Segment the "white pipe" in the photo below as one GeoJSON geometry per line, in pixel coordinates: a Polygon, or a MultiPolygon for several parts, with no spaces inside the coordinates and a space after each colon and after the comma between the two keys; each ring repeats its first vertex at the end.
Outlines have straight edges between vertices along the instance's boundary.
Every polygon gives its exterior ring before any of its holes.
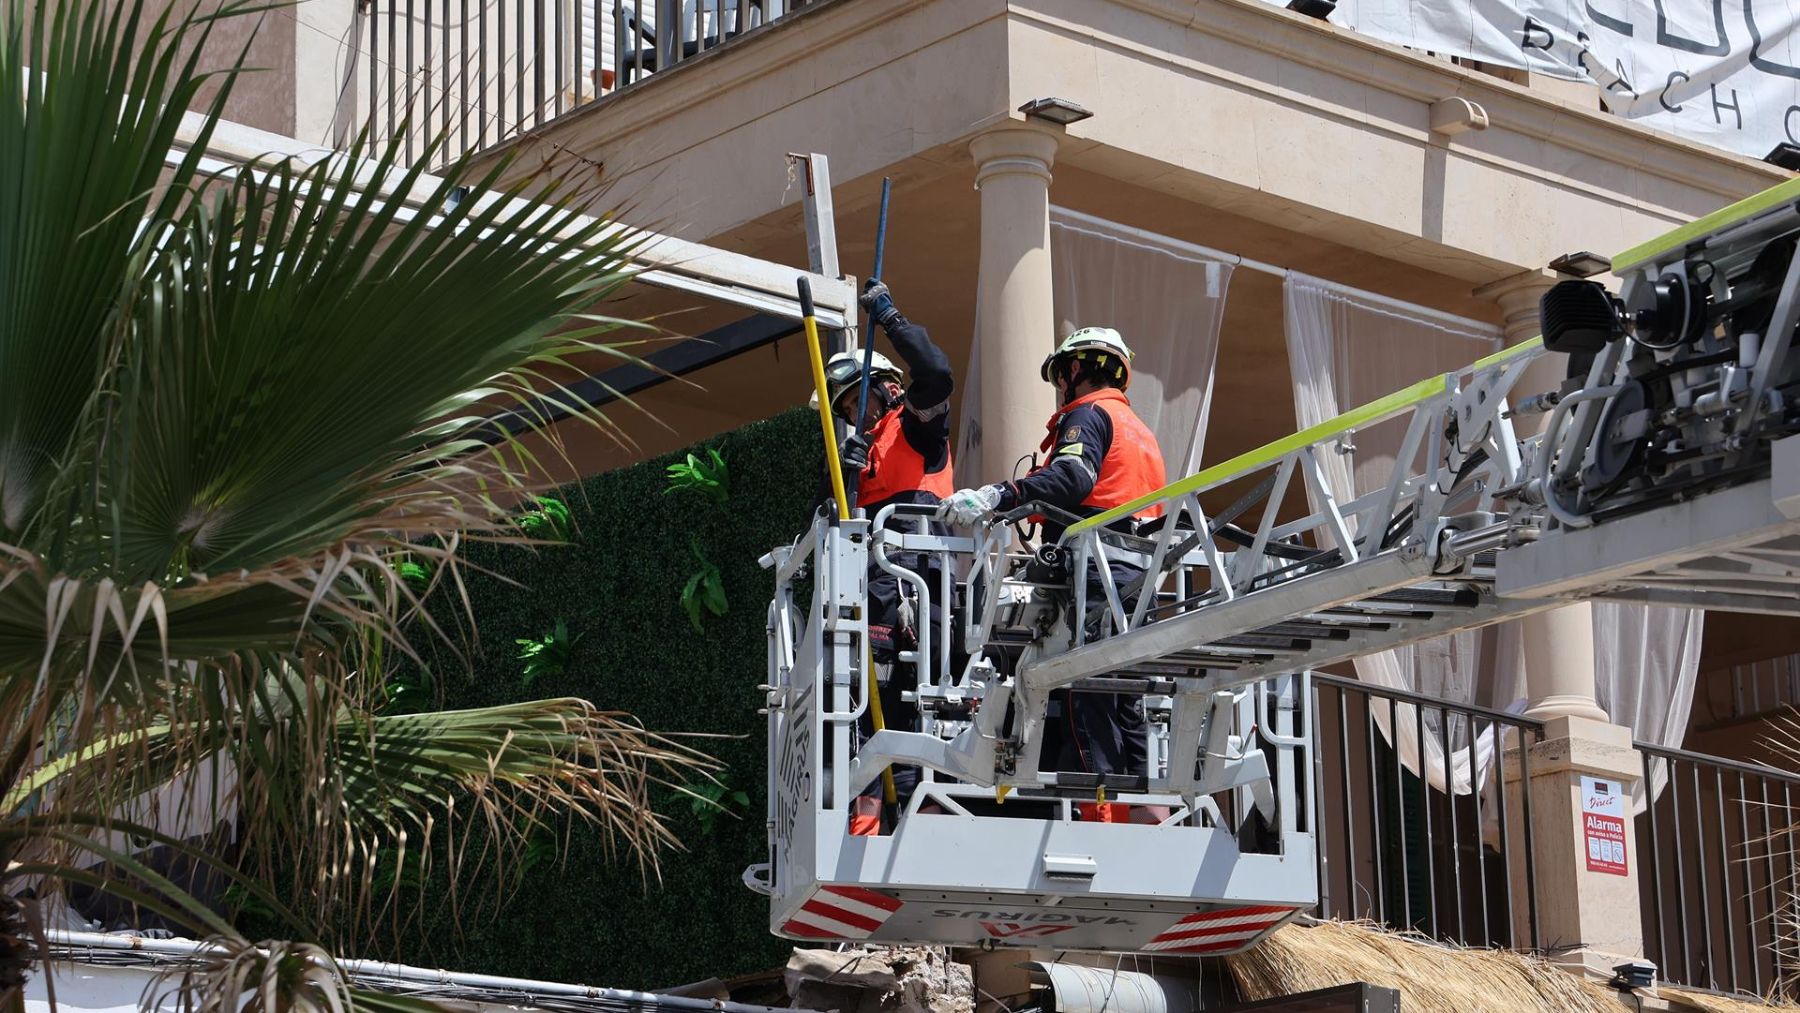
{"type": "MultiPolygon", "coordinates": [[[[339,959],[336,965],[351,977],[376,978],[420,984],[447,985],[546,996],[572,996],[696,1011],[761,1011],[763,1007],[687,997],[426,968],[361,959],[339,959]]],[[[152,939],[140,936],[79,931],[54,930],[45,934],[51,946],[79,949],[138,952],[174,957],[193,957],[225,950],[217,944],[185,939],[152,939]]]]}
{"type": "MultiPolygon", "coordinates": [[[[1300,273],[1290,269],[1089,215],[1052,204],[1050,211],[1052,223],[1082,231],[1093,230],[1112,240],[1151,246],[1178,256],[1221,262],[1284,279],[1300,273]]],[[[1456,329],[1501,337],[1500,328],[1491,324],[1314,276],[1300,274],[1310,283],[1381,308],[1437,322],[1456,329]]]]}
{"type": "Polygon", "coordinates": [[[1114,234],[1106,238],[1129,237],[1174,253],[1226,263],[1247,269],[1284,278],[1289,274],[1288,269],[1160,234],[1114,222],[1052,204],[1050,211],[1053,225],[1059,218],[1071,223],[1114,234]]]}

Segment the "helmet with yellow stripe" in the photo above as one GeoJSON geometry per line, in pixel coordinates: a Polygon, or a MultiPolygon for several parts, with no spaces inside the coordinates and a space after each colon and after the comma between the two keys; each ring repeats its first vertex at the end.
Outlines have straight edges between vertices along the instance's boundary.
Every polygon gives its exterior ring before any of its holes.
{"type": "Polygon", "coordinates": [[[1126,389],[1130,384],[1132,352],[1117,330],[1107,327],[1087,327],[1071,332],[1041,366],[1041,376],[1047,382],[1052,382],[1060,364],[1080,363],[1084,374],[1107,382],[1121,389],[1126,389]]]}

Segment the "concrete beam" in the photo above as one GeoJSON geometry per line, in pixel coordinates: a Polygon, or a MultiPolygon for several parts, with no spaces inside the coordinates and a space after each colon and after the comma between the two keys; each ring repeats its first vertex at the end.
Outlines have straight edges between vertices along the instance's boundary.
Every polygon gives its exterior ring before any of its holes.
{"type": "Polygon", "coordinates": [[[1058,162],[1478,284],[1539,267],[1574,244],[1603,252],[1624,248],[1786,177],[1771,166],[1643,128],[1555,92],[1527,87],[1248,0],[892,0],[882,4],[828,3],[776,23],[587,106],[515,145],[522,174],[571,153],[605,166],[605,203],[628,208],[637,223],[697,239],[729,234],[745,244],[766,240],[771,214],[796,203],[797,187],[765,171],[791,149],[829,153],[846,212],[856,210],[860,184],[899,165],[914,175],[973,174],[966,144],[977,134],[1015,119],[1025,100],[1053,95],[1077,101],[1097,114],[1069,128],[1058,162]],[[1448,98],[1466,101],[1486,112],[1488,127],[1454,134],[1432,132],[1432,108],[1448,98]]]}

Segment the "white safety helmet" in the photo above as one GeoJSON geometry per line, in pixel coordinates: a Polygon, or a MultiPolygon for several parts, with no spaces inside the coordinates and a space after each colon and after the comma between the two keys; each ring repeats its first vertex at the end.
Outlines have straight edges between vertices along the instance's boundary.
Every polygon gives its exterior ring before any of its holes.
{"type": "MultiPolygon", "coordinates": [[[[862,350],[849,350],[833,355],[824,368],[828,393],[834,407],[843,394],[859,385],[862,377],[863,354],[862,350]]],[[[872,352],[871,357],[871,385],[886,380],[904,384],[904,373],[880,352],[872,352]]],[[[818,404],[818,395],[815,389],[809,404],[815,410],[818,404]]]]}
{"type": "Polygon", "coordinates": [[[1087,363],[1104,374],[1110,374],[1121,389],[1129,387],[1133,353],[1117,330],[1107,327],[1085,327],[1072,332],[1044,361],[1041,368],[1041,377],[1047,382],[1051,382],[1053,365],[1061,359],[1072,358],[1087,363]]]}

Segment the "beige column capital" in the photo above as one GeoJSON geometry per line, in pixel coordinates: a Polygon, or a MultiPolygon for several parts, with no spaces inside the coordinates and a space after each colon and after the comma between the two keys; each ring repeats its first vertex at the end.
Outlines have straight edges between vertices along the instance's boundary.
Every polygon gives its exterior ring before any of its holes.
{"type": "Polygon", "coordinates": [[[1473,290],[1475,297],[1495,302],[1505,315],[1503,324],[1507,345],[1515,344],[1536,336],[1540,333],[1539,304],[1543,293],[1560,280],[1557,274],[1549,270],[1539,269],[1519,273],[1485,284],[1473,290]]]}
{"type": "Polygon", "coordinates": [[[1058,137],[1046,131],[1022,126],[1007,126],[985,132],[970,140],[970,153],[977,165],[976,188],[994,177],[1020,174],[1037,177],[1047,187],[1051,180],[1051,171],[1058,145],[1058,137]]]}

